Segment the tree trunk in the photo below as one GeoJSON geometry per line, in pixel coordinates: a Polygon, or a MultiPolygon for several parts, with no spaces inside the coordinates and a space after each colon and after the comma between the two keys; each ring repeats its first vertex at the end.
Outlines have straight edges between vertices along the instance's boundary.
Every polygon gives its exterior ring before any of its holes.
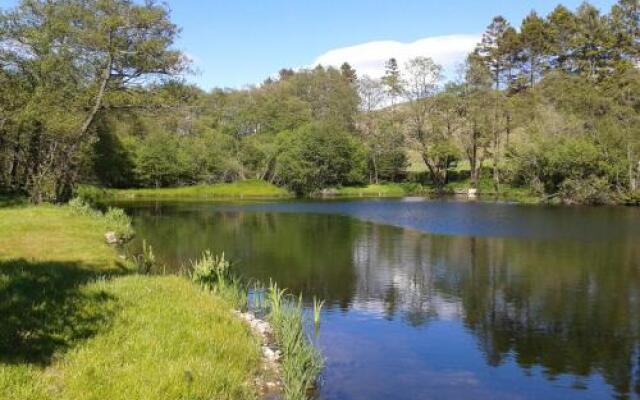
{"type": "MultiPolygon", "coordinates": [[[[111,77],[111,71],[113,63],[111,55],[109,55],[103,71],[94,103],[89,113],[81,126],[76,139],[63,153],[61,160],[61,167],[67,169],[71,169],[75,168],[72,158],[78,148],[85,140],[89,132],[89,130],[102,106],[106,90],[107,85],[111,77]]],[[[72,194],[75,183],[76,174],[71,171],[64,171],[58,178],[56,184],[56,201],[66,201],[68,196],[72,194]]]]}
{"type": "Polygon", "coordinates": [[[478,159],[478,134],[477,127],[474,122],[472,130],[472,140],[470,160],[470,172],[473,189],[478,189],[478,172],[477,174],[478,167],[477,163],[478,159]]]}
{"type": "Polygon", "coordinates": [[[499,185],[500,185],[499,170],[498,163],[499,165],[499,140],[498,117],[498,113],[499,99],[497,91],[495,94],[494,115],[494,120],[492,125],[493,135],[493,173],[494,189],[497,194],[500,190],[499,185]]]}
{"type": "MultiPolygon", "coordinates": [[[[633,158],[631,146],[628,142],[627,145],[627,156],[629,180],[629,188],[631,192],[637,191],[637,182],[636,178],[633,158]]],[[[640,171],[640,161],[638,164],[638,171],[640,171]]]]}
{"type": "Polygon", "coordinates": [[[376,159],[375,155],[376,154],[372,155],[372,162],[374,171],[374,183],[377,184],[379,183],[379,174],[376,159]]]}

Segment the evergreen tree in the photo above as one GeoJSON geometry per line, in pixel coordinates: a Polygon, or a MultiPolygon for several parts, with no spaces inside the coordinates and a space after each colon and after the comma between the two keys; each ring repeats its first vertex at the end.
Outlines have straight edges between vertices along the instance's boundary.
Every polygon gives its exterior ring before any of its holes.
{"type": "Polygon", "coordinates": [[[340,69],[342,76],[351,84],[355,84],[357,81],[357,74],[356,70],[352,68],[350,64],[346,62],[345,62],[341,65],[340,69]]]}
{"type": "Polygon", "coordinates": [[[537,79],[539,79],[544,61],[543,58],[547,53],[548,45],[548,36],[546,22],[533,10],[522,22],[520,34],[523,58],[526,62],[526,73],[528,74],[529,84],[533,88],[537,79]]]}
{"type": "Polygon", "coordinates": [[[562,70],[567,72],[572,71],[575,67],[572,63],[572,58],[573,48],[578,30],[576,17],[570,10],[560,4],[547,16],[548,50],[549,54],[548,63],[549,68],[562,70]]]}
{"type": "Polygon", "coordinates": [[[391,101],[391,105],[395,104],[397,98],[402,95],[402,82],[400,73],[397,61],[395,58],[390,58],[385,65],[385,73],[382,79],[382,81],[385,86],[386,91],[391,101]]]}

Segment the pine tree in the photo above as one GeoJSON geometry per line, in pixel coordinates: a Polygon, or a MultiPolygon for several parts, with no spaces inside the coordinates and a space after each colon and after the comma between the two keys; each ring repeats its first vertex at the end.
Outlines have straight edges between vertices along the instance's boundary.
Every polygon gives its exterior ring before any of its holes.
{"type": "Polygon", "coordinates": [[[396,99],[402,94],[402,85],[400,73],[397,61],[395,58],[390,58],[385,65],[385,73],[382,79],[382,81],[385,87],[387,94],[391,100],[392,105],[395,104],[396,99]]]}
{"type": "Polygon", "coordinates": [[[637,67],[640,67],[640,2],[637,0],[620,0],[612,7],[611,14],[611,26],[615,36],[615,49],[621,53],[620,58],[625,61],[629,61],[637,67]]]}
{"type": "Polygon", "coordinates": [[[548,50],[550,54],[548,61],[548,67],[552,69],[558,69],[566,71],[570,71],[574,68],[571,61],[573,45],[577,34],[577,23],[575,15],[565,7],[559,4],[547,17],[548,50]]]}
{"type": "Polygon", "coordinates": [[[530,88],[534,86],[541,73],[543,62],[543,58],[547,51],[548,46],[547,41],[548,37],[546,22],[533,10],[523,21],[521,27],[521,42],[523,53],[523,57],[526,62],[526,71],[528,74],[530,88]]]}
{"type": "Polygon", "coordinates": [[[354,84],[357,82],[357,74],[356,70],[352,68],[352,67],[349,63],[345,62],[340,67],[341,74],[349,83],[354,84]]]}
{"type": "Polygon", "coordinates": [[[507,30],[510,26],[509,22],[501,16],[495,16],[482,37],[481,43],[476,47],[476,54],[485,64],[490,71],[493,77],[493,81],[496,89],[499,89],[502,81],[505,70],[505,59],[504,50],[500,45],[507,30]]]}

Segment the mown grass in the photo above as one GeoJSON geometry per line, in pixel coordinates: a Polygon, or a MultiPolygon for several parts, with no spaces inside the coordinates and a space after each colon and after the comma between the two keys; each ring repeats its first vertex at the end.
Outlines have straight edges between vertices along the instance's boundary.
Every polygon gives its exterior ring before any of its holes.
{"type": "Polygon", "coordinates": [[[260,361],[259,345],[246,326],[233,315],[232,306],[228,301],[206,292],[182,277],[131,275],[131,267],[104,241],[105,221],[94,215],[82,215],[65,206],[22,206],[0,208],[0,398],[16,400],[82,399],[245,399],[256,398],[252,382],[260,361]]]}
{"type": "Polygon", "coordinates": [[[90,186],[83,186],[79,188],[78,193],[81,197],[87,198],[91,200],[99,200],[112,199],[116,200],[137,199],[149,200],[164,199],[200,199],[223,198],[285,198],[294,196],[288,190],[261,180],[247,180],[229,183],[225,183],[168,188],[148,189],[150,188],[138,189],[102,189],[90,186]]]}

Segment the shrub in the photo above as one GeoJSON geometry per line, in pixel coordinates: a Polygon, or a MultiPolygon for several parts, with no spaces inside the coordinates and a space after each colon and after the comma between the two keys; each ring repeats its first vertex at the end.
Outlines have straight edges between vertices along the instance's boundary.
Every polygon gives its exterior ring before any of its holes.
{"type": "Polygon", "coordinates": [[[608,204],[616,202],[616,197],[609,183],[606,179],[595,176],[591,176],[584,179],[567,179],[560,185],[559,196],[563,202],[569,204],[582,204],[597,205],[608,204]]]}
{"type": "Polygon", "coordinates": [[[117,208],[110,208],[104,213],[94,208],[81,197],[77,197],[68,202],[67,206],[73,214],[77,215],[88,216],[94,218],[100,219],[103,221],[106,231],[113,231],[120,242],[121,241],[126,241],[132,238],[134,234],[131,218],[121,209],[117,208]]]}
{"type": "Polygon", "coordinates": [[[134,233],[132,226],[131,219],[122,209],[109,207],[104,216],[104,218],[107,229],[115,233],[119,240],[124,241],[131,239],[133,237],[134,233]]]}
{"type": "Polygon", "coordinates": [[[80,197],[76,197],[68,202],[68,206],[72,213],[76,215],[89,216],[99,216],[100,212],[94,209],[80,197]]]}

